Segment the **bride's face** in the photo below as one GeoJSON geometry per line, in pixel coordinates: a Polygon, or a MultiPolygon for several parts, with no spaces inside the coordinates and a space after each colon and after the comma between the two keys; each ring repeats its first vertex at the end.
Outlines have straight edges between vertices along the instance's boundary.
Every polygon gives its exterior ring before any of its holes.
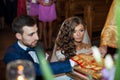
{"type": "Polygon", "coordinates": [[[79,25],[75,27],[73,35],[73,37],[76,43],[77,42],[82,42],[85,30],[83,25],[81,24],[79,24],[79,25]]]}

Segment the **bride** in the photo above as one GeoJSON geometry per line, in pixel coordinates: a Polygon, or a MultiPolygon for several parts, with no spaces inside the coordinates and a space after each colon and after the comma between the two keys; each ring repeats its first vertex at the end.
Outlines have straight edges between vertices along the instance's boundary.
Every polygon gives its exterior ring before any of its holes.
{"type": "Polygon", "coordinates": [[[81,53],[89,53],[89,51],[91,48],[91,44],[87,31],[87,26],[83,19],[79,17],[78,17],[74,16],[76,17],[71,17],[65,20],[61,26],[60,30],[58,34],[57,39],[56,39],[54,48],[51,60],[51,62],[54,62],[60,60],[64,60],[81,53]]]}

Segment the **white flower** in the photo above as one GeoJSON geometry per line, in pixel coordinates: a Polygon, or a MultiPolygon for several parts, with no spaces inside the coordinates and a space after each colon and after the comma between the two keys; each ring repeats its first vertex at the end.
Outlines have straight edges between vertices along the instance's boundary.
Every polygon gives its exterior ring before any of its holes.
{"type": "Polygon", "coordinates": [[[98,63],[101,63],[102,62],[102,58],[101,54],[99,50],[96,46],[93,46],[93,48],[92,46],[93,56],[98,63]]]}
{"type": "Polygon", "coordinates": [[[104,61],[106,69],[110,69],[109,70],[114,66],[114,63],[112,58],[110,54],[108,54],[105,56],[105,60],[104,61]]]}

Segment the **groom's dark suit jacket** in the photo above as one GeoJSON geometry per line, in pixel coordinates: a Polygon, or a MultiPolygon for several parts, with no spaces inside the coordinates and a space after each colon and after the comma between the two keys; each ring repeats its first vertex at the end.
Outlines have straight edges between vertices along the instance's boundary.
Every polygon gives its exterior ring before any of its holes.
{"type": "MultiPolygon", "coordinates": [[[[41,76],[42,74],[41,70],[39,66],[39,64],[35,63],[32,58],[28,53],[28,52],[23,49],[19,46],[17,42],[14,43],[14,44],[9,47],[8,48],[6,51],[4,58],[5,65],[6,64],[7,64],[12,61],[19,60],[17,59],[27,60],[31,61],[33,63],[36,73],[37,76],[41,76]]],[[[67,61],[54,62],[50,63],[50,66],[54,74],[56,74],[68,72],[72,71],[72,70],[69,60],[65,60],[67,61]]]]}

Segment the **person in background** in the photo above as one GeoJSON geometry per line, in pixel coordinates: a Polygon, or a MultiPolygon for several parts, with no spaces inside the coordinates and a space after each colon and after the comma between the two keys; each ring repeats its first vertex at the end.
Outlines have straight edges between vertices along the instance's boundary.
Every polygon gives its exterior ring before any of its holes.
{"type": "Polygon", "coordinates": [[[75,16],[76,17],[71,17],[65,20],[61,26],[61,27],[56,40],[54,49],[51,61],[53,62],[58,60],[62,60],[62,61],[66,59],[70,58],[78,54],[83,53],[89,53],[89,51],[91,48],[91,44],[87,31],[87,26],[83,19],[75,16]]]}
{"type": "MultiPolygon", "coordinates": [[[[115,76],[119,74],[116,74],[116,71],[120,70],[119,69],[117,66],[119,65],[115,63],[118,61],[116,61],[118,57],[117,48],[118,50],[118,34],[116,21],[115,16],[115,10],[116,10],[115,8],[117,0],[113,0],[113,1],[110,7],[107,17],[105,24],[102,30],[101,37],[100,45],[99,49],[102,55],[102,56],[106,58],[106,56],[108,60],[109,58],[109,60],[105,62],[108,62],[104,65],[108,65],[109,66],[107,67],[105,66],[102,70],[101,72],[102,76],[102,80],[118,80],[114,77],[117,77],[115,76]],[[112,59],[114,63],[111,68],[110,65],[107,64],[110,63],[108,64],[112,63],[113,62],[111,61],[112,59]],[[108,59],[108,55],[109,55],[113,58],[110,60],[110,59],[109,57],[108,59]]],[[[117,1],[120,2],[119,0],[117,1]]]]}
{"type": "MultiPolygon", "coordinates": [[[[42,76],[42,74],[41,70],[39,66],[39,62],[36,51],[29,51],[27,50],[32,48],[33,50],[37,45],[37,44],[39,41],[38,32],[38,28],[36,24],[36,21],[31,17],[27,15],[23,15],[21,16],[20,16],[14,19],[13,23],[12,24],[12,28],[15,34],[15,36],[17,39],[17,41],[8,47],[5,53],[4,60],[4,61],[6,65],[12,61],[19,60],[27,60],[32,62],[34,66],[36,73],[37,76],[42,76]]],[[[68,72],[72,71],[72,66],[75,66],[71,63],[74,63],[70,60],[65,60],[67,61],[52,62],[49,64],[51,69],[52,69],[53,73],[56,74],[68,72]]]]}
{"type": "Polygon", "coordinates": [[[39,23],[38,17],[39,9],[39,5],[38,0],[28,0],[29,2],[30,7],[29,8],[29,15],[34,18],[37,22],[37,24],[39,29],[38,33],[39,31],[39,35],[40,41],[42,39],[41,35],[42,37],[42,27],[41,23],[39,23]]]}
{"type": "Polygon", "coordinates": [[[17,15],[17,8],[18,0],[5,0],[6,4],[6,8],[5,19],[6,24],[10,25],[11,26],[13,20],[17,15]]]}
{"type": "Polygon", "coordinates": [[[26,4],[26,0],[18,0],[17,9],[17,16],[26,15],[27,13],[26,4]]]}
{"type": "Polygon", "coordinates": [[[29,2],[30,7],[29,11],[29,15],[36,19],[38,18],[38,9],[39,5],[37,0],[28,0],[29,2]]]}
{"type": "Polygon", "coordinates": [[[102,54],[103,57],[108,53],[112,55],[113,56],[116,52],[117,47],[118,49],[118,45],[117,41],[118,43],[117,32],[117,28],[115,18],[115,10],[114,12],[115,8],[114,10],[115,6],[115,1],[112,2],[108,15],[107,14],[107,18],[105,24],[101,33],[101,38],[100,45],[99,49],[102,54]]]}
{"type": "Polygon", "coordinates": [[[5,13],[5,4],[4,0],[0,0],[0,30],[4,29],[5,25],[4,21],[5,13]]]}
{"type": "MultiPolygon", "coordinates": [[[[39,14],[38,12],[39,16],[38,19],[40,19],[38,20],[42,22],[42,31],[43,29],[42,33],[43,32],[44,46],[45,49],[51,49],[52,47],[52,35],[53,21],[57,18],[56,14],[55,1],[57,0],[38,0],[39,4],[39,14]],[[47,22],[48,24],[48,29],[47,26],[47,22]]],[[[40,38],[43,36],[39,35],[42,36],[40,38]]]]}

